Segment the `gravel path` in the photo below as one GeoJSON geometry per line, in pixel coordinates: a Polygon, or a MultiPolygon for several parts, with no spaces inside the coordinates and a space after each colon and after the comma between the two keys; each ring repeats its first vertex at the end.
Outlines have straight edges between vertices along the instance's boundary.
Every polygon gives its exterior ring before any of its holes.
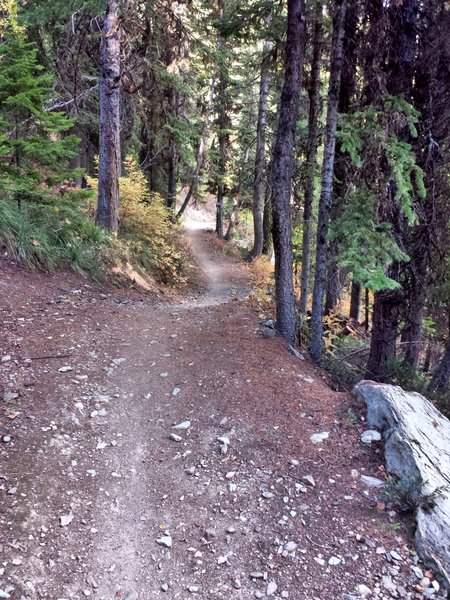
{"type": "Polygon", "coordinates": [[[364,425],[351,397],[331,391],[313,366],[290,355],[278,339],[260,335],[259,312],[245,299],[249,287],[247,271],[235,259],[223,253],[206,230],[190,230],[194,253],[207,279],[206,292],[164,303],[150,302],[147,297],[102,288],[70,277],[45,278],[3,268],[3,285],[10,292],[4,306],[2,358],[3,403],[0,454],[0,598],[97,599],[244,599],[268,597],[306,600],[444,597],[437,582],[413,554],[409,521],[376,500],[380,492],[361,481],[359,475],[381,476],[382,458],[377,442],[370,449],[359,442],[364,425]],[[312,443],[311,436],[327,432],[320,443],[312,443]]]}

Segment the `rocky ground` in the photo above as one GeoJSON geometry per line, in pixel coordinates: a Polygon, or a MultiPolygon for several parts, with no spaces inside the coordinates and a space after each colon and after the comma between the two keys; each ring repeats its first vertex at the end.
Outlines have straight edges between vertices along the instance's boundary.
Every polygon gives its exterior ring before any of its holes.
{"type": "Polygon", "coordinates": [[[108,285],[99,286],[69,274],[47,275],[28,273],[4,261],[0,265],[0,286],[3,327],[0,352],[2,385],[0,463],[0,598],[69,600],[90,597],[107,600],[278,598],[318,600],[368,598],[446,598],[433,573],[421,564],[413,548],[410,521],[380,499],[379,479],[383,475],[381,442],[361,443],[364,426],[362,408],[347,394],[333,392],[309,361],[293,356],[269,328],[260,326],[260,313],[245,299],[250,285],[247,270],[213,243],[214,236],[200,229],[190,231],[193,249],[208,283],[206,291],[169,301],[108,285]]]}

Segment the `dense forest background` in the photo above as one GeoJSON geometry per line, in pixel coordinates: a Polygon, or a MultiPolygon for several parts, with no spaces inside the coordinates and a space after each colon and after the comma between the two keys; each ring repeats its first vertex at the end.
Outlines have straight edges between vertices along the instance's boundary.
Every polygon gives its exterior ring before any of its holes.
{"type": "Polygon", "coordinates": [[[399,383],[441,399],[446,406],[450,377],[450,282],[449,277],[450,3],[442,0],[292,0],[276,2],[245,0],[140,1],[0,0],[0,238],[8,253],[33,266],[50,267],[62,263],[95,276],[119,259],[147,270],[166,283],[183,282],[186,254],[178,222],[189,205],[201,207],[214,198],[217,236],[227,239],[239,238],[244,253],[275,300],[277,330],[290,343],[307,347],[313,359],[330,369],[342,385],[364,377],[399,383]],[[274,286],[270,280],[272,254],[275,259],[274,286]]]}

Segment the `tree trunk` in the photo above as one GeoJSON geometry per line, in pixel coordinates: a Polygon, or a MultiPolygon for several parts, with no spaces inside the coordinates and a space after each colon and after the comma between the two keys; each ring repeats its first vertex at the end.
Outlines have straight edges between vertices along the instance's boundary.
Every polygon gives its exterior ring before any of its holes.
{"type": "MultiPolygon", "coordinates": [[[[347,114],[351,112],[356,89],[357,38],[358,14],[358,0],[348,0],[345,18],[343,48],[343,59],[338,111],[339,114],[347,114]]],[[[328,268],[324,311],[327,315],[334,311],[338,308],[348,276],[348,271],[341,270],[339,263],[339,256],[341,248],[341,236],[334,236],[328,247],[328,268]]],[[[333,223],[341,217],[344,203],[353,178],[351,160],[348,154],[341,151],[340,143],[337,141],[335,154],[333,195],[330,210],[330,222],[333,223]]]]}
{"type": "Polygon", "coordinates": [[[239,215],[240,201],[239,199],[234,201],[233,205],[233,209],[230,217],[226,233],[224,237],[225,241],[230,241],[232,238],[235,226],[238,225],[239,219],[239,215]]]}
{"type": "MultiPolygon", "coordinates": [[[[263,248],[262,253],[265,255],[271,255],[273,250],[272,226],[272,222],[271,191],[270,185],[266,181],[265,195],[264,200],[263,223],[263,248]]],[[[269,173],[271,170],[269,167],[269,173]]]]}
{"type": "Polygon", "coordinates": [[[323,47],[323,5],[319,1],[316,6],[313,39],[313,54],[311,68],[311,78],[308,92],[309,98],[308,135],[306,159],[307,163],[307,174],[305,187],[303,218],[302,253],[301,276],[301,286],[299,308],[301,317],[306,316],[309,290],[311,253],[311,245],[313,229],[312,214],[314,195],[314,184],[317,164],[318,134],[318,121],[320,110],[320,92],[321,86],[320,73],[321,59],[323,47]]]}
{"type": "Polygon", "coordinates": [[[266,136],[266,124],[269,92],[270,76],[271,46],[271,42],[265,41],[263,48],[263,55],[261,69],[257,123],[255,160],[254,171],[253,204],[254,240],[254,244],[251,253],[251,257],[256,257],[262,254],[264,241],[263,221],[264,183],[265,148],[266,136]]]}
{"type": "MultiPolygon", "coordinates": [[[[219,130],[218,135],[219,155],[217,196],[216,205],[216,234],[221,240],[224,235],[224,208],[225,186],[224,182],[227,158],[227,150],[228,134],[226,130],[228,123],[226,93],[226,87],[227,83],[225,70],[224,57],[220,57],[218,89],[218,124],[219,130]]],[[[218,0],[219,18],[221,22],[224,18],[224,0],[218,0]]],[[[223,39],[219,30],[217,42],[219,53],[223,52],[223,39]]]]}
{"type": "Polygon", "coordinates": [[[215,84],[215,79],[213,75],[211,82],[209,98],[204,109],[203,120],[203,124],[198,145],[195,168],[191,179],[188,191],[181,207],[176,216],[178,220],[183,214],[187,208],[191,199],[197,193],[200,176],[204,161],[205,153],[205,143],[209,127],[210,118],[213,106],[213,100],[215,84]]]}
{"type": "Polygon", "coordinates": [[[102,32],[100,51],[99,107],[100,111],[99,139],[98,200],[96,214],[96,223],[101,226],[117,234],[119,225],[119,185],[120,163],[120,75],[119,6],[118,0],[106,0],[106,14],[102,32]]]}
{"type": "Polygon", "coordinates": [[[350,318],[359,323],[361,316],[361,307],[362,291],[362,287],[360,283],[354,281],[352,282],[351,291],[350,314],[349,313],[350,318]]]}
{"type": "Polygon", "coordinates": [[[332,188],[336,138],[337,117],[339,100],[340,84],[343,59],[343,42],[346,5],[346,0],[336,0],[331,51],[330,79],[328,97],[326,135],[322,173],[321,194],[319,204],[319,209],[316,252],[316,262],[313,297],[311,328],[311,346],[310,351],[312,359],[318,362],[321,358],[323,343],[323,303],[327,264],[327,239],[332,188]]]}
{"type": "Polygon", "coordinates": [[[176,215],[176,219],[179,219],[184,213],[187,208],[192,197],[196,192],[198,188],[198,183],[201,170],[203,163],[205,142],[204,141],[204,134],[206,131],[204,130],[201,136],[197,153],[196,164],[191,180],[188,191],[181,207],[176,215]]]}
{"type": "MultiPolygon", "coordinates": [[[[414,66],[417,38],[416,24],[418,0],[406,0],[388,6],[389,25],[388,38],[389,55],[386,87],[389,94],[402,95],[409,101],[413,84],[414,66]]],[[[405,300],[404,290],[379,291],[375,296],[373,314],[373,326],[370,351],[367,367],[368,375],[384,382],[389,376],[389,364],[396,358],[396,347],[397,329],[400,318],[400,310],[405,300]]],[[[379,213],[382,221],[392,223],[394,232],[401,247],[406,247],[407,226],[401,216],[399,207],[395,203],[395,182],[390,182],[389,189],[380,200],[379,213]]],[[[402,141],[409,141],[410,133],[408,125],[399,123],[397,127],[397,136],[402,141]]],[[[400,280],[401,271],[405,271],[404,265],[393,264],[390,269],[391,278],[396,281],[400,280]]],[[[392,175],[387,171],[387,178],[392,175]]]]}
{"type": "Polygon", "coordinates": [[[428,387],[428,392],[435,393],[435,392],[442,393],[448,392],[450,380],[450,312],[449,315],[449,328],[448,339],[443,356],[442,357],[432,376],[431,380],[428,387]]]}
{"type": "Polygon", "coordinates": [[[168,175],[167,198],[167,206],[170,210],[174,210],[176,203],[177,190],[178,168],[178,155],[177,150],[174,144],[172,144],[170,150],[168,165],[168,175]]]}
{"type": "Polygon", "coordinates": [[[370,310],[370,292],[368,288],[365,289],[364,310],[365,314],[364,319],[364,325],[366,334],[367,334],[369,330],[370,310]]]}
{"type": "Polygon", "coordinates": [[[404,295],[400,289],[381,291],[376,293],[375,298],[373,312],[373,322],[370,352],[366,369],[366,378],[382,381],[386,381],[389,376],[389,369],[390,365],[396,356],[396,348],[397,330],[399,319],[399,310],[404,295]]]}
{"type": "Polygon", "coordinates": [[[278,124],[273,152],[271,179],[272,196],[273,238],[275,257],[275,282],[277,330],[289,343],[294,344],[296,336],[296,316],[293,283],[293,256],[291,228],[290,201],[292,177],[293,155],[303,64],[305,40],[304,0],[288,0],[287,33],[285,52],[285,74],[280,103],[278,124]]]}

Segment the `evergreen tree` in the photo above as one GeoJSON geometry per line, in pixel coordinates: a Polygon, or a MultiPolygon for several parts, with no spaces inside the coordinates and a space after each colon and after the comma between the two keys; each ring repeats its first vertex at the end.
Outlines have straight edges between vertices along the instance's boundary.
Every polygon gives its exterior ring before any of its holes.
{"type": "Polygon", "coordinates": [[[63,113],[50,111],[47,106],[51,95],[52,75],[43,73],[43,68],[37,63],[37,50],[34,44],[27,41],[24,30],[10,22],[4,31],[3,42],[0,47],[0,187],[18,200],[42,193],[44,187],[54,185],[70,175],[69,162],[70,158],[75,155],[77,138],[64,134],[72,127],[72,123],[63,113]]]}

